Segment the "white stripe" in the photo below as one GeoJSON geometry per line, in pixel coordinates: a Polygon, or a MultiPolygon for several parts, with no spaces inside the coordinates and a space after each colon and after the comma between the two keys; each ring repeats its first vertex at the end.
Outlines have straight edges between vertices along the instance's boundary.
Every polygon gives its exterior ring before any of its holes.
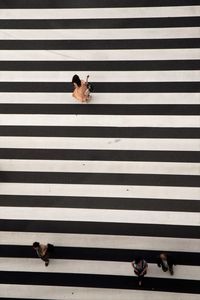
{"type": "Polygon", "coordinates": [[[57,29],[37,30],[32,30],[16,29],[12,30],[8,29],[2,29],[0,32],[0,39],[5,40],[69,40],[97,40],[101,39],[105,40],[120,39],[152,39],[185,38],[199,38],[200,32],[200,28],[196,27],[184,27],[182,28],[155,28],[151,29],[147,28],[143,29],[139,28],[135,29],[88,29],[57,29]]]}
{"type": "MultiPolygon", "coordinates": [[[[95,100],[90,102],[91,106],[93,104],[178,104],[200,104],[200,93],[137,93],[96,93],[95,96],[95,100]]],[[[79,103],[74,100],[71,93],[9,93],[0,93],[1,104],[8,103],[26,103],[31,104],[29,103],[47,104],[51,103],[56,104],[70,104],[79,103]]]]}
{"type": "Polygon", "coordinates": [[[86,9],[88,8],[80,9],[32,9],[0,9],[0,19],[87,19],[110,18],[143,18],[166,17],[181,17],[199,16],[200,12],[200,6],[184,6],[178,7],[175,6],[171,7],[146,7],[112,8],[94,8],[86,9]]]}
{"type": "Polygon", "coordinates": [[[144,49],[135,50],[131,49],[127,50],[117,50],[113,49],[111,50],[0,50],[0,54],[1,60],[16,60],[29,61],[37,60],[48,61],[77,61],[75,60],[87,61],[91,60],[94,61],[121,60],[119,61],[128,60],[169,60],[200,59],[200,53],[199,49],[148,49],[142,50],[144,49]]]}
{"type": "Polygon", "coordinates": [[[121,289],[95,288],[73,287],[53,286],[31,285],[0,284],[0,296],[3,297],[21,298],[30,299],[34,296],[34,299],[39,299],[62,300],[70,299],[79,300],[100,300],[104,299],[109,300],[131,300],[129,299],[146,300],[148,297],[152,300],[200,300],[200,295],[196,294],[163,292],[155,291],[135,290],[121,289]]]}
{"type": "MultiPolygon", "coordinates": [[[[200,81],[200,71],[97,71],[91,74],[91,81],[96,82],[160,82],[189,81],[200,81]]],[[[0,81],[6,82],[19,82],[23,81],[28,82],[69,82],[71,83],[73,75],[74,75],[72,71],[10,71],[0,71],[0,81]]],[[[86,71],[88,72],[79,72],[79,76],[85,80],[87,74],[92,72],[86,71]]],[[[73,90],[72,84],[71,86],[72,90],[73,90]]]]}
{"type": "Polygon", "coordinates": [[[77,184],[44,184],[39,183],[35,184],[29,183],[14,183],[0,182],[0,194],[4,195],[19,195],[58,196],[97,197],[135,198],[176,199],[195,200],[199,199],[200,192],[199,188],[189,187],[176,187],[154,186],[136,186],[126,185],[122,186],[116,185],[91,185],[83,184],[85,185],[77,184]]]}
{"type": "Polygon", "coordinates": [[[48,114],[40,115],[35,114],[31,115],[19,114],[0,114],[0,125],[25,126],[75,126],[80,127],[85,126],[108,127],[173,127],[185,127],[198,128],[200,123],[200,117],[192,115],[190,116],[173,116],[165,115],[161,116],[153,115],[149,116],[143,115],[85,115],[76,115],[72,114],[70,115],[53,115],[48,114]]]}
{"type": "Polygon", "coordinates": [[[1,171],[11,171],[46,172],[65,172],[104,173],[126,173],[133,174],[137,173],[154,174],[169,174],[192,175],[200,175],[200,163],[179,163],[157,162],[142,162],[106,161],[71,161],[53,160],[55,161],[47,160],[17,160],[9,159],[5,160],[1,159],[0,162],[1,167],[1,171]]]}
{"type": "Polygon", "coordinates": [[[104,222],[123,223],[132,224],[136,223],[141,224],[152,224],[173,225],[196,226],[200,226],[200,217],[199,213],[182,212],[150,211],[146,211],[134,210],[130,211],[126,210],[102,209],[95,209],[63,208],[21,207],[7,207],[1,206],[0,215],[0,219],[25,220],[29,219],[32,220],[64,221],[96,222],[104,222]]]}
{"type": "Polygon", "coordinates": [[[43,149],[82,149],[115,150],[149,150],[182,151],[199,151],[200,144],[200,140],[196,139],[140,139],[132,138],[134,139],[102,138],[65,138],[43,137],[5,137],[1,136],[0,139],[0,148],[10,148],[43,149]]]}
{"type": "Polygon", "coordinates": [[[108,161],[86,161],[82,160],[80,161],[46,160],[26,160],[4,159],[0,159],[1,172],[2,171],[44,172],[63,172],[98,173],[108,173],[149,174],[168,174],[191,175],[200,175],[200,163],[180,163],[158,162],[140,162],[108,161]]]}
{"type": "Polygon", "coordinates": [[[77,234],[53,233],[29,232],[13,232],[5,231],[7,232],[0,231],[0,240],[2,245],[23,245],[28,246],[32,245],[33,241],[37,240],[44,244],[48,243],[52,243],[59,247],[80,247],[99,248],[141,250],[166,251],[189,252],[200,252],[200,239],[191,239],[163,237],[139,236],[132,236],[108,235],[77,234]]]}
{"type": "MultiPolygon", "coordinates": [[[[133,271],[133,266],[132,268],[131,262],[118,262],[90,260],[67,260],[61,259],[50,260],[50,265],[49,263],[48,269],[44,267],[44,263],[42,263],[39,259],[23,258],[12,258],[9,257],[5,258],[0,258],[0,271],[24,272],[59,273],[87,274],[109,275],[122,276],[130,276],[136,277],[133,271]]],[[[154,264],[149,263],[146,277],[163,278],[177,279],[192,280],[200,280],[200,266],[182,265],[178,265],[175,269],[174,276],[172,277],[169,272],[164,272],[160,269],[154,264]]]]}

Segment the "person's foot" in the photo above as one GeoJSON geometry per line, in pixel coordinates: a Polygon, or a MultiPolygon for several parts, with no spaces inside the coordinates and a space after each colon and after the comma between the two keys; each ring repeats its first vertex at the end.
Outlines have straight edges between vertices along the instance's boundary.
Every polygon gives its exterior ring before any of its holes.
{"type": "Polygon", "coordinates": [[[91,94],[90,96],[89,94],[86,101],[89,102],[92,98],[91,94]]]}
{"type": "Polygon", "coordinates": [[[174,273],[174,271],[172,270],[170,270],[170,274],[173,275],[174,273]]]}
{"type": "Polygon", "coordinates": [[[49,261],[46,261],[45,264],[46,268],[49,264],[49,261]]]}

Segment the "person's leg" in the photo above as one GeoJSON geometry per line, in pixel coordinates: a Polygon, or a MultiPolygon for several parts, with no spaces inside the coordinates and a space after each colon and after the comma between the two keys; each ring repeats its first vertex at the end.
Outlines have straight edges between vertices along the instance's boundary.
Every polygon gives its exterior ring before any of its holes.
{"type": "Polygon", "coordinates": [[[48,266],[49,264],[49,253],[47,253],[42,257],[40,258],[45,262],[45,266],[48,266]]]}
{"type": "Polygon", "coordinates": [[[173,265],[169,266],[169,271],[172,276],[174,273],[173,269],[173,265]]]}
{"type": "Polygon", "coordinates": [[[167,269],[166,267],[162,265],[162,269],[164,273],[165,272],[168,271],[168,267],[167,269]]]}
{"type": "Polygon", "coordinates": [[[142,284],[142,281],[144,277],[147,273],[147,272],[146,270],[143,274],[138,276],[139,282],[139,286],[143,285],[142,284]]]}
{"type": "Polygon", "coordinates": [[[144,275],[139,275],[138,278],[138,283],[140,287],[142,284],[142,282],[144,275]]]}
{"type": "Polygon", "coordinates": [[[87,89],[84,94],[85,94],[85,101],[87,101],[91,99],[91,97],[89,89],[87,89]]]}
{"type": "Polygon", "coordinates": [[[49,264],[49,260],[48,258],[45,262],[45,263],[46,268],[49,264]]]}

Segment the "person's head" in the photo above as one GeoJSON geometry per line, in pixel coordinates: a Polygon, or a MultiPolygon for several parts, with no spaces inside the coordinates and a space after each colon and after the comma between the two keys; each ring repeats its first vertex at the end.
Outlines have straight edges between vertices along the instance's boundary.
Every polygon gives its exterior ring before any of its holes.
{"type": "Polygon", "coordinates": [[[32,246],[33,246],[34,249],[37,249],[39,246],[40,245],[39,242],[34,242],[32,246]]]}
{"type": "Polygon", "coordinates": [[[160,256],[161,261],[162,260],[166,260],[167,258],[167,257],[166,253],[161,253],[160,256]]]}
{"type": "Polygon", "coordinates": [[[141,262],[142,261],[142,257],[138,256],[136,257],[135,258],[135,263],[137,264],[141,262]]]}
{"type": "Polygon", "coordinates": [[[74,83],[78,84],[76,85],[80,87],[81,85],[81,81],[78,75],[75,74],[72,79],[72,83],[74,84],[74,83]]]}

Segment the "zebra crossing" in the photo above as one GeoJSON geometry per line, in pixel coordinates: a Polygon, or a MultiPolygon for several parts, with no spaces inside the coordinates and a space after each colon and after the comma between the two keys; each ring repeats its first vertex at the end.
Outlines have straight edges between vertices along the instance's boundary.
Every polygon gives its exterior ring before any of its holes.
{"type": "Polygon", "coordinates": [[[200,93],[199,77],[200,73],[200,0],[167,0],[157,1],[137,0],[55,0],[9,0],[0,2],[0,299],[23,299],[128,300],[132,299],[143,300],[149,297],[153,300],[200,300],[200,153],[200,93]],[[75,73],[84,79],[88,73],[95,90],[89,104],[80,104],[71,97],[72,89],[71,78],[75,73]],[[56,244],[56,252],[47,269],[36,256],[31,246],[34,241],[56,244]],[[130,263],[137,254],[143,255],[150,266],[142,287],[138,287],[137,281],[130,263]],[[156,264],[156,258],[161,251],[172,253],[178,263],[173,277],[159,269],[156,264]]]}

